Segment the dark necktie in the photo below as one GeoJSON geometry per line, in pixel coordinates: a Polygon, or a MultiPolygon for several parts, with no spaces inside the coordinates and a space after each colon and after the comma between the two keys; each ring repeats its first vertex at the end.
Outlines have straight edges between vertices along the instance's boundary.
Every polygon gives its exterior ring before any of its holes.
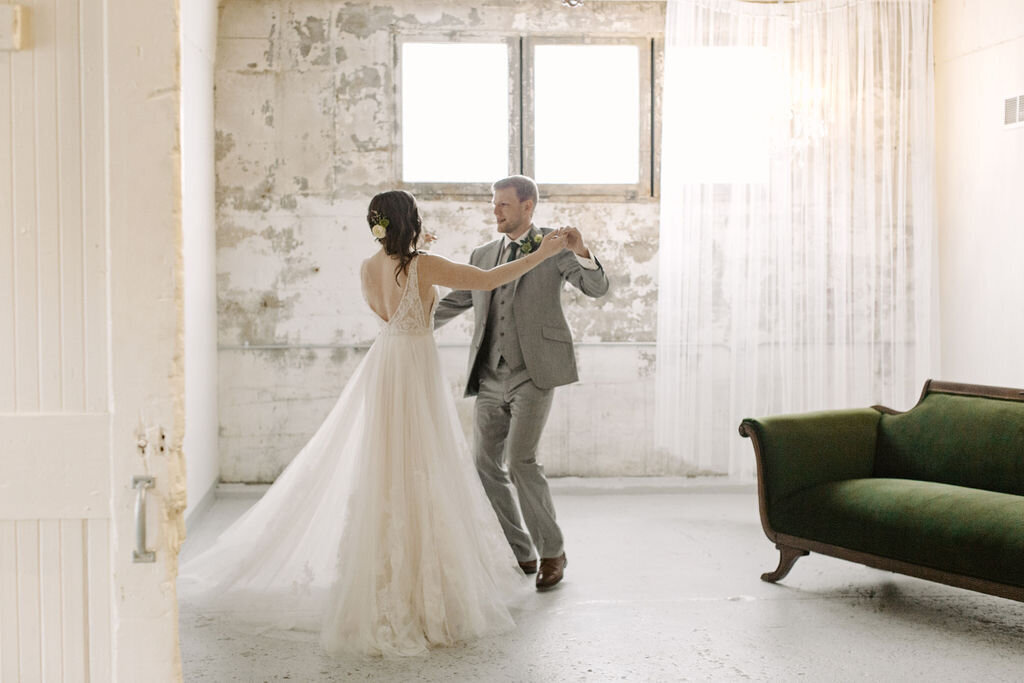
{"type": "Polygon", "coordinates": [[[520,243],[512,241],[509,245],[505,245],[500,251],[496,266],[513,261],[518,256],[519,244],[520,243]]]}

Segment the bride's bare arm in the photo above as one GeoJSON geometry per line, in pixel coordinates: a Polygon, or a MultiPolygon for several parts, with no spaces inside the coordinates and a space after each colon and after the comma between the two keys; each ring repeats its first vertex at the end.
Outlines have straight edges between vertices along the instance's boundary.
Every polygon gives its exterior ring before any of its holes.
{"type": "Polygon", "coordinates": [[[489,270],[484,270],[472,265],[457,263],[437,254],[424,254],[419,257],[421,259],[419,269],[421,279],[426,280],[425,285],[439,285],[457,290],[492,290],[521,276],[546,259],[560,252],[565,246],[565,238],[559,233],[549,233],[536,251],[513,261],[489,270]]]}

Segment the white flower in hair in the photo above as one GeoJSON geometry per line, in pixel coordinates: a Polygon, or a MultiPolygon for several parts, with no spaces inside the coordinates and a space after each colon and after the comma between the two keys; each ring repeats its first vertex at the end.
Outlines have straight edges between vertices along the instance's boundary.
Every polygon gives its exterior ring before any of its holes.
{"type": "Polygon", "coordinates": [[[371,229],[371,233],[375,239],[383,239],[386,234],[386,229],[389,225],[389,219],[376,211],[372,211],[370,217],[373,222],[371,229]]]}

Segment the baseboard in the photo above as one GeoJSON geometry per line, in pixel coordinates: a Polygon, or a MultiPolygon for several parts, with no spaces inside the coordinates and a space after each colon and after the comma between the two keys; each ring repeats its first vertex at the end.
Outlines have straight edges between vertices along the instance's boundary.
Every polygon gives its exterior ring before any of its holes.
{"type": "Polygon", "coordinates": [[[614,477],[591,477],[566,476],[548,478],[550,488],[556,494],[595,494],[599,493],[620,494],[638,494],[705,493],[709,494],[726,493],[756,493],[756,483],[720,476],[636,476],[614,477]]]}
{"type": "Polygon", "coordinates": [[[198,522],[212,506],[217,496],[218,483],[214,480],[200,498],[198,502],[188,510],[185,516],[186,529],[190,528],[194,522],[198,522]]]}
{"type": "Polygon", "coordinates": [[[218,483],[216,486],[216,498],[231,498],[261,496],[270,488],[270,484],[264,483],[256,483],[252,484],[244,483],[218,483]]]}
{"type": "MultiPolygon", "coordinates": [[[[579,494],[647,494],[654,493],[751,494],[756,493],[756,484],[723,476],[706,476],[688,477],[666,476],[589,477],[566,476],[548,478],[550,488],[554,493],[566,495],[579,494]]],[[[216,499],[247,498],[260,498],[269,488],[271,484],[219,483],[212,490],[216,499]]],[[[204,497],[203,504],[212,504],[212,499],[207,503],[204,497]]]]}

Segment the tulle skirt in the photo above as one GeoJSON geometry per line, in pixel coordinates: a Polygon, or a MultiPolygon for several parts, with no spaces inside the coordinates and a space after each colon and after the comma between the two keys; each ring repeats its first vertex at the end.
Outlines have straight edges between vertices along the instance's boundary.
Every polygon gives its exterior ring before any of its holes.
{"type": "Polygon", "coordinates": [[[510,629],[514,624],[508,608],[529,590],[478,479],[456,413],[454,402],[443,380],[437,349],[432,334],[384,334],[375,341],[318,431],[265,494],[206,551],[181,568],[182,593],[204,613],[218,615],[259,631],[318,631],[322,646],[330,654],[409,655],[510,629]]]}

